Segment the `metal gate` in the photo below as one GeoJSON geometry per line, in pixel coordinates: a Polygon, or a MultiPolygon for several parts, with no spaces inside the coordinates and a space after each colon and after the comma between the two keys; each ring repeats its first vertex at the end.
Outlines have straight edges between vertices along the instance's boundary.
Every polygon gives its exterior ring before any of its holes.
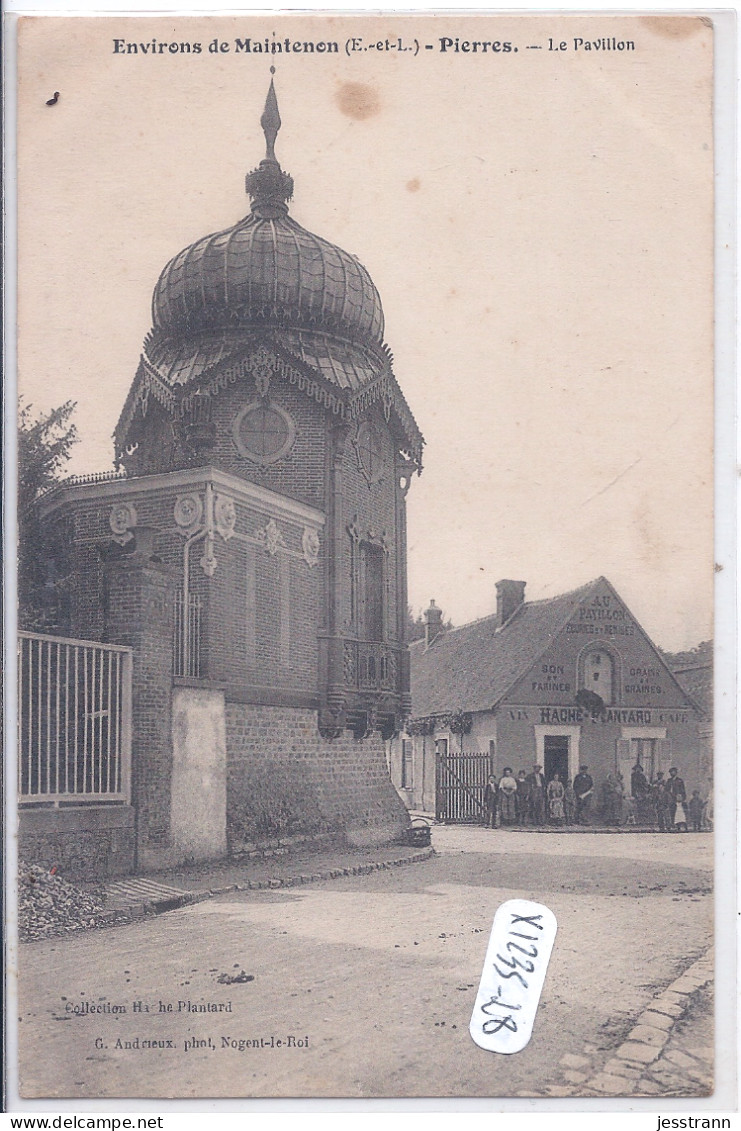
{"type": "Polygon", "coordinates": [[[436,755],[436,819],[448,823],[478,822],[484,816],[484,792],[491,769],[490,755],[479,752],[450,752],[444,755],[438,751],[436,755]]]}
{"type": "Polygon", "coordinates": [[[18,787],[20,804],[77,805],[84,803],[127,803],[130,799],[132,650],[126,647],[22,632],[19,636],[18,659],[18,787]]]}

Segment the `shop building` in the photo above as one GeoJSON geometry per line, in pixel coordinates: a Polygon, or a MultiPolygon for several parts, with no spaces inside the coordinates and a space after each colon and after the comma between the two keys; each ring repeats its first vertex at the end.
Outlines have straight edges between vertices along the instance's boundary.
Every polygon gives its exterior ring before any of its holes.
{"type": "Polygon", "coordinates": [[[498,581],[495,614],[444,632],[441,611],[432,603],[426,614],[426,638],[411,645],[412,713],[405,732],[390,744],[391,777],[409,808],[435,812],[444,820],[476,820],[489,772],[501,776],[505,767],[530,772],[535,764],[542,765],[547,781],[555,774],[572,779],[584,763],[595,781],[597,808],[607,773],[622,774],[629,793],[631,769],[639,761],[649,780],[677,765],[688,789],[707,788],[707,760],[703,750],[707,715],[677,680],[660,653],[609,581],[602,577],[570,593],[539,601],[525,601],[525,581],[498,581]]]}

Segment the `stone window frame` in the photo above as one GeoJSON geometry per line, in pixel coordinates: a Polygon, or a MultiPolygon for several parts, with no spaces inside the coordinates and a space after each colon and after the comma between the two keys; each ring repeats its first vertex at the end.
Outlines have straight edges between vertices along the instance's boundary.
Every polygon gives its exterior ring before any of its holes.
{"type": "Polygon", "coordinates": [[[600,639],[589,642],[581,649],[577,657],[576,674],[576,691],[585,690],[594,691],[592,686],[587,687],[585,680],[585,668],[588,657],[591,653],[602,652],[608,654],[612,667],[611,694],[610,702],[604,700],[606,707],[614,706],[621,701],[623,684],[622,677],[622,664],[620,655],[613,647],[600,639]]]}
{"type": "Polygon", "coordinates": [[[272,401],[267,402],[258,398],[253,400],[239,410],[232,423],[232,438],[238,453],[249,461],[262,467],[269,467],[286,457],[292,448],[296,437],[296,424],[290,414],[281,406],[272,401]],[[246,445],[241,435],[241,428],[244,421],[249,415],[258,410],[273,412],[282,419],[287,429],[286,439],[278,450],[268,456],[261,456],[246,445]]]}

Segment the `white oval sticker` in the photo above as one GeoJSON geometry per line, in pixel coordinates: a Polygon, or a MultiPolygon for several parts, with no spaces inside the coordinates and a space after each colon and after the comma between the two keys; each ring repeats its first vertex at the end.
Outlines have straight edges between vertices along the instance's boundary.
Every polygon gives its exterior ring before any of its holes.
{"type": "Polygon", "coordinates": [[[486,1050],[508,1054],[522,1050],[530,1040],[546,973],[557,930],[556,917],[547,907],[527,900],[515,899],[502,903],[495,915],[483,969],[469,1029],[471,1036],[477,1045],[486,1050]]]}

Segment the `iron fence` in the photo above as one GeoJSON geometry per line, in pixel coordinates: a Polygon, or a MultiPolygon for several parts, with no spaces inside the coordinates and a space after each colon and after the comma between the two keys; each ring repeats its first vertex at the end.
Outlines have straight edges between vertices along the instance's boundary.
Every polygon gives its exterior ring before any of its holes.
{"type": "Polygon", "coordinates": [[[132,649],[112,645],[21,632],[18,644],[18,791],[20,804],[46,804],[55,805],[130,801],[132,649]]]}

